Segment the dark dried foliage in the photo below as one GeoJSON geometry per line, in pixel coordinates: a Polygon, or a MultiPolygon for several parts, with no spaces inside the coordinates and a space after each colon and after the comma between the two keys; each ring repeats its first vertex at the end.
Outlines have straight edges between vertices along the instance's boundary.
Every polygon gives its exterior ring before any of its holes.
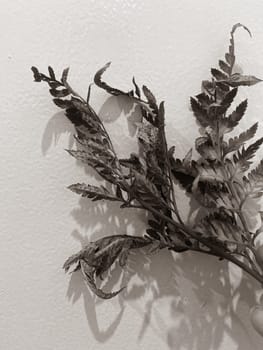
{"type": "Polygon", "coordinates": [[[240,86],[252,86],[262,81],[252,75],[244,75],[232,72],[236,61],[234,37],[237,28],[243,28],[250,34],[246,27],[238,23],[231,30],[229,48],[223,59],[218,60],[219,68],[211,68],[212,79],[202,81],[202,91],[190,100],[193,113],[200,128],[201,136],[196,139],[195,148],[199,155],[199,159],[192,159],[192,149],[181,159],[174,157],[174,147],[168,148],[165,133],[165,117],[164,102],[158,103],[152,91],[144,84],[141,89],[133,77],[133,89],[126,92],[111,86],[102,79],[110,63],[101,68],[95,75],[94,84],[114,96],[124,95],[140,108],[142,119],[138,129],[139,153],[133,153],[125,159],[119,159],[114,149],[110,138],[101,120],[89,103],[91,88],[86,100],[76,93],[68,83],[68,69],[63,70],[61,80],[57,79],[53,69],[49,66],[47,75],[40,73],[36,67],[32,67],[35,82],[45,81],[49,86],[51,95],[55,104],[65,110],[66,117],[74,124],[79,148],[75,150],[67,150],[72,156],[92,167],[110,186],[106,187],[80,183],[69,186],[70,190],[93,201],[103,200],[120,202],[121,208],[140,208],[151,213],[144,237],[121,235],[111,235],[90,243],[78,253],[70,257],[63,266],[66,272],[75,264],[75,270],[80,270],[92,291],[101,298],[110,298],[121,292],[105,292],[97,286],[96,279],[108,271],[114,263],[118,262],[121,267],[125,266],[130,251],[148,246],[157,249],[167,248],[177,252],[188,250],[204,252],[231,261],[245,270],[262,283],[263,273],[255,264],[254,247],[255,236],[260,232],[249,232],[243,207],[248,197],[258,199],[263,193],[263,162],[247,173],[252,163],[252,159],[263,141],[263,137],[247,145],[255,135],[258,127],[257,123],[239,135],[226,138],[226,134],[232,132],[242,119],[247,109],[247,99],[235,107],[234,102],[240,86]],[[207,214],[192,227],[183,221],[178,211],[174,189],[177,183],[207,210],[207,214]]]}

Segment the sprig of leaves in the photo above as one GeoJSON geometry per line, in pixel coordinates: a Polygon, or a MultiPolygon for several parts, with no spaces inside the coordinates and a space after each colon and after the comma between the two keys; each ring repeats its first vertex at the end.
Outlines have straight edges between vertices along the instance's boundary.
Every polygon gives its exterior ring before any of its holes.
{"type": "Polygon", "coordinates": [[[109,62],[94,75],[94,84],[114,96],[124,95],[141,109],[141,122],[138,127],[137,137],[139,145],[139,153],[133,153],[124,159],[119,159],[103,123],[90,104],[91,84],[85,99],[73,90],[68,81],[68,67],[63,72],[59,81],[53,69],[48,66],[48,75],[41,73],[36,67],[32,67],[35,81],[47,83],[54,103],[65,111],[65,115],[75,126],[78,149],[68,150],[69,154],[93,168],[109,186],[78,183],[69,186],[70,190],[93,201],[119,202],[121,208],[139,208],[146,211],[150,214],[144,236],[110,235],[90,243],[79,252],[68,259],[63,266],[66,272],[75,264],[75,271],[80,270],[89,287],[97,296],[107,299],[117,295],[122,289],[112,292],[106,292],[97,286],[97,278],[103,275],[118,261],[123,268],[131,250],[152,246],[150,250],[169,249],[176,252],[191,250],[209,254],[233,262],[263,284],[263,268],[258,266],[255,245],[255,239],[263,229],[250,233],[244,210],[244,205],[248,198],[258,199],[263,193],[263,161],[248,173],[253,157],[263,142],[261,138],[247,145],[254,137],[258,127],[257,123],[237,136],[225,137],[236,128],[247,110],[247,99],[235,107],[235,100],[240,86],[253,86],[262,80],[252,75],[244,75],[233,72],[236,60],[234,34],[239,27],[251,34],[247,27],[239,23],[231,29],[229,47],[223,59],[218,62],[219,68],[211,68],[211,79],[202,82],[202,91],[189,100],[201,134],[195,141],[195,147],[200,158],[193,159],[191,149],[183,159],[176,158],[174,146],[168,147],[165,131],[165,110],[163,102],[159,103],[151,90],[145,84],[141,87],[132,79],[133,88],[126,92],[112,86],[104,81],[103,75],[110,66],[109,62]],[[208,213],[192,226],[183,221],[178,210],[174,188],[178,184],[183,187],[188,195],[192,196],[208,213]]]}

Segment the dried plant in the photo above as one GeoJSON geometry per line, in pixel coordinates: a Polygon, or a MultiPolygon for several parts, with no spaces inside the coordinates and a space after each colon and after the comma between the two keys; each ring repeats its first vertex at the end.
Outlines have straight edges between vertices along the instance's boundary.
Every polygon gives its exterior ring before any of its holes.
{"type": "Polygon", "coordinates": [[[139,87],[133,78],[133,89],[127,92],[112,87],[102,80],[102,76],[110,64],[106,65],[95,74],[94,83],[111,95],[117,96],[124,95],[140,108],[142,119],[138,129],[139,152],[130,154],[127,159],[120,159],[116,153],[110,138],[101,120],[89,103],[90,87],[87,99],[83,98],[72,89],[68,82],[68,69],[64,69],[61,80],[57,79],[53,69],[48,67],[49,75],[41,74],[36,67],[32,67],[36,83],[43,81],[48,84],[55,104],[64,110],[67,118],[74,124],[76,132],[75,137],[79,145],[78,150],[68,150],[69,154],[93,168],[112,188],[79,183],[69,186],[70,190],[93,201],[117,201],[124,210],[131,208],[139,208],[151,214],[145,234],[141,237],[123,234],[107,236],[89,244],[83,249],[66,260],[64,267],[66,272],[74,265],[74,271],[80,270],[92,291],[101,298],[110,298],[122,291],[106,292],[98,288],[95,278],[100,277],[117,261],[122,268],[126,263],[130,251],[147,246],[155,250],[168,249],[178,253],[190,250],[215,256],[221,260],[225,259],[240,267],[263,285],[263,246],[257,248],[255,239],[263,230],[263,216],[261,211],[261,226],[255,231],[250,230],[244,210],[244,206],[248,199],[257,201],[263,194],[263,160],[251,170],[252,160],[257,150],[263,142],[263,137],[247,145],[255,135],[258,127],[257,123],[237,136],[228,138],[225,136],[235,129],[244,115],[247,107],[247,99],[234,107],[233,104],[239,87],[256,85],[261,80],[253,76],[233,73],[235,62],[235,51],[234,34],[237,28],[241,27],[251,34],[246,27],[237,23],[231,31],[229,48],[223,60],[219,60],[219,69],[211,69],[212,78],[202,82],[202,92],[191,98],[191,106],[202,135],[195,140],[195,147],[200,157],[194,161],[191,149],[182,160],[174,156],[174,147],[168,148],[165,132],[165,117],[164,102],[159,104],[151,91],[145,86],[139,87]],[[205,209],[206,215],[192,225],[183,221],[178,210],[174,188],[174,184],[178,184],[205,209]]]}

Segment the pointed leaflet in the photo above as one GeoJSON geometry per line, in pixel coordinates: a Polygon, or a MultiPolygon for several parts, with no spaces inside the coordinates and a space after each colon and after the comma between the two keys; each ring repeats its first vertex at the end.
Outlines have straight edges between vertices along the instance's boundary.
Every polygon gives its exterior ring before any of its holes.
{"type": "Polygon", "coordinates": [[[210,125],[210,121],[206,111],[198,101],[192,97],[191,96],[190,101],[191,107],[194,114],[199,124],[204,128],[210,125]]]}
{"type": "Polygon", "coordinates": [[[130,250],[140,248],[145,246],[151,244],[151,241],[142,237],[123,235],[117,235],[115,236],[108,236],[100,239],[94,242],[89,243],[86,247],[76,254],[67,259],[63,267],[67,272],[73,264],[77,264],[77,268],[81,268],[82,274],[88,285],[95,294],[101,298],[108,299],[117,295],[122,289],[118,291],[109,293],[105,292],[97,287],[96,282],[96,277],[102,277],[103,273],[109,270],[115,261],[119,260],[120,264],[123,265],[130,250]],[[124,260],[124,254],[126,257],[124,260]]]}
{"type": "Polygon", "coordinates": [[[157,102],[155,97],[148,87],[144,85],[143,84],[142,90],[143,88],[143,92],[148,102],[149,106],[154,113],[154,114],[158,114],[158,109],[157,102]]]}
{"type": "Polygon", "coordinates": [[[109,93],[110,94],[115,96],[124,95],[130,96],[131,93],[129,92],[125,92],[121,90],[114,88],[110,86],[105,82],[101,80],[102,76],[104,73],[109,67],[111,63],[112,62],[108,62],[107,64],[97,71],[97,72],[94,77],[94,83],[99,87],[103,89],[109,93]]]}
{"type": "Polygon", "coordinates": [[[118,182],[122,182],[123,179],[119,169],[117,169],[113,162],[108,159],[104,157],[99,157],[87,151],[77,150],[67,150],[69,154],[76,158],[77,159],[90,166],[103,178],[111,183],[115,184],[118,182]]]}
{"type": "Polygon", "coordinates": [[[239,122],[244,115],[247,108],[247,99],[243,101],[236,107],[236,108],[228,117],[227,119],[227,123],[230,129],[238,125],[239,122]]]}
{"type": "Polygon", "coordinates": [[[227,80],[228,76],[219,70],[214,68],[211,69],[211,74],[214,76],[217,81],[223,81],[227,80]]]}
{"type": "Polygon", "coordinates": [[[61,80],[64,85],[66,85],[69,72],[69,67],[68,67],[63,70],[61,80]]]}
{"type": "Polygon", "coordinates": [[[248,196],[252,197],[257,198],[261,197],[263,194],[263,161],[262,159],[258,166],[245,176],[244,175],[243,179],[245,186],[245,191],[247,195],[248,196]]]}
{"type": "Polygon", "coordinates": [[[221,105],[225,107],[227,109],[228,109],[236,96],[237,92],[237,88],[235,88],[233,89],[226,93],[226,94],[221,102],[221,105]]]}
{"type": "Polygon", "coordinates": [[[153,183],[149,180],[143,175],[134,171],[133,172],[135,176],[135,180],[132,187],[132,193],[134,193],[137,200],[146,203],[151,206],[156,207],[158,207],[158,209],[166,209],[168,208],[168,204],[163,200],[161,195],[154,183],[153,183]]]}
{"type": "Polygon", "coordinates": [[[224,156],[229,153],[235,151],[236,151],[246,142],[255,136],[258,127],[258,123],[256,123],[253,125],[248,129],[244,132],[243,132],[238,136],[229,139],[227,144],[225,145],[223,150],[224,156]]]}
{"type": "Polygon", "coordinates": [[[230,64],[228,64],[222,60],[219,60],[219,66],[223,72],[227,74],[228,76],[231,72],[231,67],[228,65],[230,64]]]}
{"type": "Polygon", "coordinates": [[[195,141],[195,147],[197,151],[204,159],[212,161],[213,160],[217,159],[218,156],[215,148],[214,147],[210,136],[208,135],[209,136],[198,137],[195,141]]]}
{"type": "Polygon", "coordinates": [[[113,201],[122,201],[122,199],[118,196],[116,196],[110,193],[105,187],[101,186],[100,187],[84,184],[86,183],[79,183],[71,185],[67,188],[74,192],[81,195],[83,197],[87,197],[91,199],[93,201],[104,200],[102,199],[113,201]]]}
{"type": "Polygon", "coordinates": [[[232,87],[245,86],[252,86],[262,81],[262,80],[254,76],[242,75],[238,73],[231,75],[229,78],[224,80],[225,83],[232,87]]]}
{"type": "Polygon", "coordinates": [[[235,164],[236,169],[236,173],[244,172],[248,170],[251,163],[251,160],[254,156],[256,152],[259,148],[263,142],[263,137],[262,137],[252,144],[247,147],[247,148],[244,147],[232,156],[235,164]]]}
{"type": "Polygon", "coordinates": [[[140,99],[141,95],[140,89],[139,88],[136,82],[134,76],[132,80],[132,81],[134,85],[135,89],[135,96],[136,94],[139,99],[140,99]]]}
{"type": "Polygon", "coordinates": [[[201,233],[204,237],[208,238],[213,239],[227,245],[228,240],[236,242],[236,245],[243,242],[246,237],[244,231],[240,228],[232,217],[225,212],[221,211],[218,211],[203,218],[197,225],[195,229],[201,233]]]}

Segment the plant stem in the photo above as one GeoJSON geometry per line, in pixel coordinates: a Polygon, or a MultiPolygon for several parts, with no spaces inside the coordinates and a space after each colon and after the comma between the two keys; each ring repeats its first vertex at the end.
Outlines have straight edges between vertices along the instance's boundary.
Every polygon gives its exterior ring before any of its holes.
{"type": "MultiPolygon", "coordinates": [[[[152,213],[158,216],[162,219],[165,220],[171,224],[181,232],[201,243],[212,250],[208,252],[204,251],[201,252],[216,256],[227,260],[238,266],[256,279],[259,283],[263,285],[263,276],[257,272],[250,268],[245,264],[232,255],[224,251],[224,250],[210,242],[201,236],[201,233],[190,230],[185,226],[175,222],[174,220],[161,213],[161,212],[151,207],[146,203],[138,199],[142,206],[152,213]]],[[[188,248],[191,250],[191,247],[188,248]]],[[[197,249],[192,249],[195,250],[197,249]]]]}

